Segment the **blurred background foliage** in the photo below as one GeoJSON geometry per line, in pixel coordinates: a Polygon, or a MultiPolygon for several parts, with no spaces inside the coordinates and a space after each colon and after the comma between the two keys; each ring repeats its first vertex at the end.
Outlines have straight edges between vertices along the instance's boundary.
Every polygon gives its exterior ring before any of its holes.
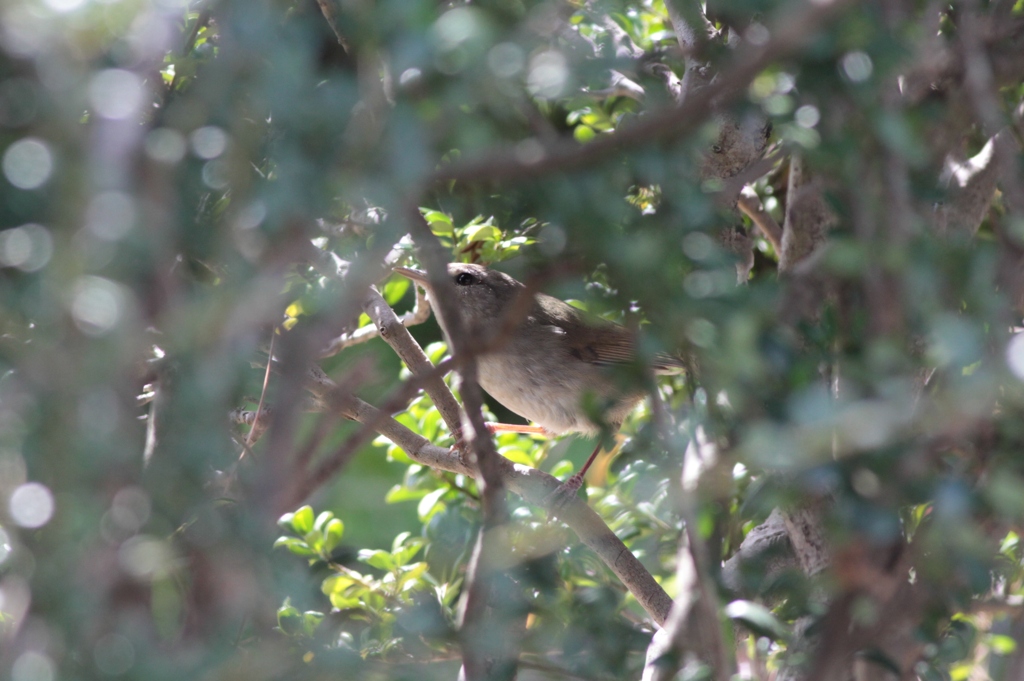
{"type": "MultiPolygon", "coordinates": [[[[495,265],[523,281],[543,271],[546,291],[607,318],[644,329],[643,353],[678,352],[694,359],[693,372],[658,381],[669,437],[659,436],[647,403],[623,425],[618,455],[601,457],[588,480],[588,502],[673,597],[681,520],[683,450],[700,427],[718,444],[724,476],[692,499],[715,574],[774,508],[828,499],[821,512],[836,568],[809,580],[795,565],[772,571],[772,555],[717,583],[742,678],[776,678],[811,618],[822,617],[829,599],[850,593],[857,622],[878,618],[877,605],[857,590],[872,578],[866,557],[910,543],[915,581],[927,594],[914,612],[915,652],[905,679],[1018,679],[1024,571],[1022,567],[1024,353],[1013,281],[1024,236],[1024,218],[1005,185],[971,231],[939,230],[936,207],[954,201],[948,161],[978,154],[996,130],[964,113],[971,99],[936,86],[911,104],[894,104],[895,83],[916,66],[921,44],[958,45],[967,11],[1012,29],[1023,20],[1021,2],[849,2],[727,97],[730,120],[770,123],[771,164],[747,180],[773,220],[785,221],[793,158],[814,169],[835,225],[808,281],[779,275],[780,248],[723,198],[730,179],[701,172],[709,153],[720,153],[721,115],[554,170],[544,164],[558,144],[595,145],[667,111],[693,54],[681,49],[663,0],[428,2],[424,0],[5,0],[0,18],[0,674],[15,681],[82,679],[453,678],[460,668],[457,605],[481,514],[475,480],[415,463],[384,437],[366,443],[292,509],[279,507],[306,464],[336,457],[357,427],[341,418],[309,413],[296,382],[270,378],[265,404],[294,411],[252,447],[228,414],[261,403],[270,338],[280,345],[285,373],[318,358],[330,340],[372,324],[358,308],[371,278],[400,313],[415,305],[412,285],[380,267],[419,264],[407,213],[416,208],[454,260],[495,265]],[[753,266],[737,286],[737,255],[720,236],[733,227],[752,237],[753,266]],[[344,284],[309,266],[309,242],[347,263],[344,284]],[[480,178],[444,179],[443,170],[481,157],[480,178]],[[801,310],[805,290],[822,294],[812,315],[801,310]],[[513,159],[520,173],[504,182],[499,159],[513,159]]],[[[509,494],[514,542],[524,559],[496,588],[524,619],[521,678],[638,678],[655,624],[605,565],[541,509],[509,494]]],[[[736,49],[761,45],[819,0],[714,0],[703,9],[722,38],[701,47],[711,72],[728,67],[736,49]]],[[[409,374],[385,343],[372,339],[322,359],[322,369],[372,404],[381,404],[409,374]]],[[[589,453],[592,441],[501,434],[497,450],[510,460],[567,478],[589,453]]],[[[419,394],[395,414],[398,421],[442,447],[454,442],[431,399],[419,394]]],[[[1000,115],[1018,125],[1024,88],[1020,79],[994,88],[1000,115]]],[[[435,364],[448,352],[432,319],[412,330],[435,364]]],[[[681,676],[703,679],[707,668],[692,663],[681,676]]],[[[489,401],[490,420],[516,418],[489,401]]]]}

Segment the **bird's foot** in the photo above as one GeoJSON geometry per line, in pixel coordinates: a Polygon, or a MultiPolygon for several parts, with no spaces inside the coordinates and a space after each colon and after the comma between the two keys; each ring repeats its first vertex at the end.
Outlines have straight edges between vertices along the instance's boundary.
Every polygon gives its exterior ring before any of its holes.
{"type": "Polygon", "coordinates": [[[579,491],[583,484],[583,478],[581,474],[577,473],[572,476],[552,492],[545,499],[545,506],[553,511],[557,512],[565,508],[576,498],[579,491]]]}
{"type": "Polygon", "coordinates": [[[469,447],[467,442],[464,438],[461,429],[451,433],[454,438],[454,442],[451,446],[449,451],[453,454],[457,454],[461,457],[465,457],[469,452],[469,447]]]}

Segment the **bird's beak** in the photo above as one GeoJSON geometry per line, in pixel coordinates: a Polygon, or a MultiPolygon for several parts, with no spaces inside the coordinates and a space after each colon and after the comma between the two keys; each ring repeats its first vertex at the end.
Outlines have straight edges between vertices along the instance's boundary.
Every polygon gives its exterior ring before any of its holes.
{"type": "Polygon", "coordinates": [[[395,267],[394,271],[408,278],[424,287],[428,287],[428,277],[425,271],[419,269],[404,267],[395,267]]]}

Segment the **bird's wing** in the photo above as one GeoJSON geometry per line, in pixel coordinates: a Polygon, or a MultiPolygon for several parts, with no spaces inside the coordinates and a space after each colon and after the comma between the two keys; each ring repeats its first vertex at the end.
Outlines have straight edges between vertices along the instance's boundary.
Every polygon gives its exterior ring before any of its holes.
{"type": "MultiPolygon", "coordinates": [[[[633,332],[622,326],[597,318],[586,317],[584,312],[560,302],[541,301],[540,306],[543,310],[540,315],[546,324],[555,327],[567,337],[567,343],[570,354],[579,359],[598,365],[628,364],[636,361],[635,337],[633,332]]],[[[677,373],[686,369],[682,359],[667,354],[659,353],[654,357],[653,368],[656,373],[677,373]]]]}
{"type": "Polygon", "coordinates": [[[685,361],[681,358],[676,356],[663,353],[657,353],[653,359],[652,367],[657,374],[677,374],[685,372],[687,368],[685,361]]]}
{"type": "Polygon", "coordinates": [[[594,364],[603,365],[631,363],[636,360],[634,339],[631,334],[626,328],[610,325],[599,327],[587,326],[584,333],[578,334],[575,341],[570,343],[570,353],[574,356],[594,364]]]}
{"type": "MultiPolygon", "coordinates": [[[[616,325],[604,328],[598,337],[596,333],[588,338],[584,337],[583,342],[573,345],[570,350],[575,356],[578,351],[581,358],[599,365],[625,364],[637,362],[634,334],[627,329],[616,325]]],[[[686,368],[683,359],[664,353],[657,353],[652,360],[652,369],[658,374],[674,374],[684,372],[686,368]]]]}

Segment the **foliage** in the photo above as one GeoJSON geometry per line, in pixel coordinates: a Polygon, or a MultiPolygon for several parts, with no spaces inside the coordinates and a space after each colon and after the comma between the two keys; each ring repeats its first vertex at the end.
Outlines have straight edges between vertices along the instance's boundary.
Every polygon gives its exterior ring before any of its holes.
{"type": "MultiPolygon", "coordinates": [[[[710,628],[742,662],[742,678],[797,678],[834,651],[918,679],[1010,678],[1022,668],[1024,470],[1019,412],[1024,404],[1022,133],[1024,7],[1004,0],[947,3],[772,0],[661,1],[338,2],[331,0],[8,0],[0,9],[0,654],[0,674],[18,681],[101,678],[453,678],[477,632],[460,629],[486,506],[476,477],[431,466],[392,440],[345,419],[330,397],[356,395],[444,450],[458,443],[434,402],[423,390],[390,404],[414,375],[379,338],[320,358],[330,341],[376,334],[362,301],[370,283],[401,313],[414,306],[414,287],[387,267],[428,265],[436,245],[452,260],[492,265],[604,318],[640,329],[639,362],[618,377],[658,396],[636,408],[587,478],[585,500],[671,597],[687,600],[686,546],[707,571],[710,628]],[[816,509],[831,565],[810,576],[786,539],[750,557],[741,548],[778,509],[816,509]],[[750,157],[728,172],[718,172],[732,127],[755,132],[750,157]],[[742,184],[787,235],[781,242],[735,206],[742,184]],[[814,247],[788,261],[801,206],[818,214],[814,247]],[[687,374],[649,379],[641,364],[666,351],[686,358],[687,374]],[[701,441],[716,454],[696,486],[680,483],[701,441]],[[709,20],[709,36],[681,47],[679,13],[709,20]],[[319,361],[339,392],[310,398],[307,365],[319,361]],[[836,650],[820,642],[834,630],[853,631],[836,650]]],[[[525,676],[638,679],[658,626],[608,563],[538,504],[508,493],[507,560],[489,586],[492,610],[516,626],[507,640],[525,676]]],[[[585,437],[497,434],[496,451],[513,464],[568,479],[595,445],[585,437]]],[[[687,679],[715,675],[714,662],[694,643],[665,657],[687,679]]],[[[450,351],[433,319],[411,330],[435,366],[450,351]]],[[[489,399],[487,421],[518,418],[489,399]]]]}

